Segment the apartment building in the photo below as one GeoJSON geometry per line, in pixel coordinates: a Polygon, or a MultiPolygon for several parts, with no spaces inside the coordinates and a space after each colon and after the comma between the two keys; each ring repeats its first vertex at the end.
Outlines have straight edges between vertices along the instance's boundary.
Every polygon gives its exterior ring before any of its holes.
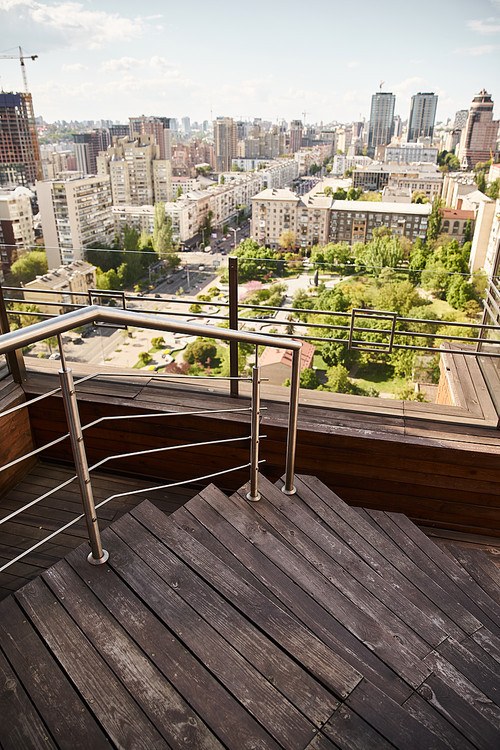
{"type": "Polygon", "coordinates": [[[71,307],[87,303],[87,290],[96,288],[96,267],[83,260],[76,260],[71,263],[49,271],[45,274],[24,285],[23,296],[25,301],[35,303],[42,313],[60,315],[70,311],[71,307]],[[68,293],[77,293],[77,297],[68,293]]]}
{"type": "Polygon", "coordinates": [[[331,204],[329,214],[329,232],[328,241],[335,242],[344,242],[351,244],[368,242],[372,239],[374,228],[387,227],[393,235],[406,237],[413,242],[418,238],[425,240],[429,216],[432,209],[431,204],[422,204],[382,203],[367,201],[349,201],[333,200],[331,204]]]}
{"type": "Polygon", "coordinates": [[[318,195],[309,195],[301,199],[297,206],[296,232],[297,240],[297,245],[304,247],[310,247],[317,244],[324,245],[328,243],[329,231],[329,223],[330,209],[332,202],[331,198],[318,195]]]}
{"type": "Polygon", "coordinates": [[[294,153],[298,151],[302,146],[303,130],[303,125],[301,120],[292,120],[290,125],[289,146],[289,153],[294,153]]]}
{"type": "Polygon", "coordinates": [[[131,141],[126,138],[116,140],[115,145],[111,146],[97,158],[97,168],[98,174],[109,175],[113,200],[113,205],[146,205],[154,203],[153,172],[153,161],[159,158],[160,150],[151,134],[137,136],[135,140],[131,141]]]}
{"type": "Polygon", "coordinates": [[[396,145],[391,144],[385,147],[384,161],[387,163],[405,164],[418,163],[426,163],[437,164],[438,148],[429,146],[422,143],[415,143],[409,142],[396,145]]]}
{"type": "Polygon", "coordinates": [[[390,144],[394,130],[394,117],[395,97],[392,93],[379,91],[372,96],[368,136],[368,155],[373,156],[376,146],[390,144]]]}
{"type": "Polygon", "coordinates": [[[173,198],[172,169],[171,162],[168,160],[156,159],[152,162],[153,176],[153,188],[154,202],[170,202],[173,198]]]}
{"type": "Polygon", "coordinates": [[[27,188],[19,187],[13,190],[0,190],[0,276],[9,270],[12,264],[34,244],[35,240],[31,200],[31,193],[27,188]]]}
{"type": "Polygon", "coordinates": [[[114,225],[111,211],[112,199],[109,175],[98,175],[36,182],[36,190],[41,218],[42,228],[49,268],[66,265],[76,260],[84,260],[84,248],[98,242],[107,244],[114,239],[114,225]]]}
{"type": "Polygon", "coordinates": [[[232,163],[232,159],[237,156],[237,127],[232,118],[224,117],[220,117],[213,122],[214,132],[215,164],[215,168],[217,172],[225,172],[229,171],[232,163]]]}
{"type": "Polygon", "coordinates": [[[9,93],[1,91],[0,96],[0,185],[7,187],[11,186],[20,185],[33,187],[36,181],[42,178],[40,152],[36,128],[31,93],[9,93]]]}
{"type": "Polygon", "coordinates": [[[129,139],[133,142],[139,137],[145,135],[149,135],[153,137],[153,143],[159,147],[159,154],[158,158],[162,160],[171,160],[171,145],[170,118],[164,117],[146,116],[129,117],[129,139]]]}
{"type": "Polygon", "coordinates": [[[473,272],[483,268],[488,275],[499,272],[495,268],[495,259],[500,256],[500,200],[490,200],[482,203],[480,206],[476,216],[475,227],[469,263],[470,270],[473,272]]]}
{"type": "Polygon", "coordinates": [[[421,191],[431,199],[435,196],[441,194],[443,180],[443,176],[439,169],[434,164],[421,164],[412,166],[396,165],[390,165],[378,163],[374,163],[364,168],[358,169],[353,172],[353,187],[365,190],[380,190],[387,185],[398,188],[409,188],[412,192],[421,191]]]}
{"type": "Polygon", "coordinates": [[[336,154],[333,160],[332,171],[332,175],[336,175],[340,176],[344,175],[345,171],[349,169],[355,169],[364,168],[371,164],[373,161],[370,157],[361,155],[348,156],[341,154],[336,154]]]}
{"type": "Polygon", "coordinates": [[[268,188],[252,198],[252,223],[251,232],[253,237],[262,245],[275,249],[279,248],[278,240],[284,231],[293,231],[297,233],[298,207],[301,202],[299,196],[289,189],[274,189],[268,188]]]}
{"type": "Polygon", "coordinates": [[[438,97],[435,93],[423,93],[419,92],[411,97],[411,102],[409,119],[408,124],[408,135],[407,139],[409,143],[416,142],[419,137],[426,137],[432,139],[434,132],[434,128],[438,97]]]}
{"type": "MultiPolygon", "coordinates": [[[[179,200],[175,202],[165,202],[165,216],[171,219],[174,241],[182,243],[187,241],[197,232],[199,227],[198,214],[198,205],[196,201],[185,201],[179,200]]],[[[151,205],[143,206],[113,206],[112,211],[115,232],[122,239],[124,227],[134,228],[140,234],[145,233],[153,236],[155,207],[151,205]]]]}
{"type": "Polygon", "coordinates": [[[465,234],[468,223],[470,221],[473,229],[476,212],[474,210],[454,209],[445,208],[441,210],[442,216],[441,234],[447,235],[463,244],[465,240],[465,234]]]}

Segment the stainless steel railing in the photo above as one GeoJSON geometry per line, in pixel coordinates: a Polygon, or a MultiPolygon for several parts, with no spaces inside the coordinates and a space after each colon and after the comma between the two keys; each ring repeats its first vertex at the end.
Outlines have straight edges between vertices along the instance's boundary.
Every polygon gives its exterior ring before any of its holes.
{"type": "MultiPolygon", "coordinates": [[[[96,510],[112,499],[129,494],[167,488],[198,481],[245,468],[250,468],[250,491],[247,497],[253,501],[258,501],[259,448],[260,432],[260,369],[256,363],[252,371],[252,402],[249,408],[189,411],[185,414],[218,413],[224,411],[251,411],[251,436],[164,447],[113,455],[89,467],[85,449],[84,431],[105,420],[158,416],[169,417],[166,413],[141,415],[103,417],[86,425],[81,424],[75,386],[97,375],[91,375],[74,382],[71,370],[66,364],[61,334],[86,323],[105,323],[115,325],[138,325],[146,328],[190,335],[204,336],[236,342],[250,343],[256,347],[256,360],[259,345],[268,345],[292,351],[292,360],[284,493],[294,494],[294,471],[298,410],[301,343],[251,332],[230,330],[189,322],[182,322],[142,313],[91,306],[34,324],[0,336],[0,355],[16,351],[28,345],[52,336],[58,337],[61,358],[60,387],[29,402],[21,404],[3,412],[0,417],[8,416],[22,408],[29,408],[30,404],[61,392],[69,431],[56,439],[0,467],[0,472],[42,452],[69,437],[76,470],[75,476],[0,520],[1,525],[74,480],[78,481],[83,507],[83,513],[0,568],[1,572],[65,529],[85,518],[91,551],[88,557],[90,564],[101,564],[107,560],[109,554],[102,548],[96,510]],[[154,452],[241,441],[250,442],[250,459],[247,464],[178,482],[113,495],[96,505],[94,501],[90,472],[111,460],[154,452]]],[[[180,376],[155,375],[155,379],[176,379],[180,376]]],[[[152,378],[150,374],[134,373],[134,377],[152,378]]],[[[106,373],[107,376],[120,375],[124,373],[106,373]]]]}

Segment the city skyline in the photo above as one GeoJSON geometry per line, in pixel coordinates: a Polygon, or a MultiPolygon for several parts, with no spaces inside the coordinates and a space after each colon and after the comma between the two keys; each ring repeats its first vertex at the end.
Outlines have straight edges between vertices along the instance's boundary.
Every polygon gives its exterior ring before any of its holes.
{"type": "MultiPolygon", "coordinates": [[[[392,0],[376,5],[363,0],[354,5],[317,0],[306,7],[295,1],[267,3],[257,0],[236,13],[229,0],[215,0],[210,5],[197,0],[167,9],[159,0],[145,0],[138,18],[136,2],[124,0],[118,6],[110,0],[0,0],[0,26],[2,30],[2,54],[16,54],[19,44],[26,54],[38,54],[38,60],[25,63],[36,114],[49,122],[57,120],[99,120],[128,121],[128,116],[159,115],[203,121],[218,117],[300,120],[319,123],[368,119],[372,94],[381,89],[396,96],[395,113],[408,120],[411,95],[424,90],[438,94],[437,122],[452,118],[458,109],[468,109],[474,95],[484,87],[500,107],[500,90],[497,73],[500,63],[500,0],[478,0],[473,7],[461,0],[444,0],[438,4],[425,0],[409,14],[392,0]]],[[[0,87],[7,92],[23,90],[19,61],[2,59],[0,70],[0,87]]]]}

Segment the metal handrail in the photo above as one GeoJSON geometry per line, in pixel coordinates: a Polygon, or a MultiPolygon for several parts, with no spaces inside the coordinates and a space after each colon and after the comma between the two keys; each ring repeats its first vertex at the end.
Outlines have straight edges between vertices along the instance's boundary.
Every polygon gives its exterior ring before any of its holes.
{"type": "MultiPolygon", "coordinates": [[[[251,469],[251,500],[258,500],[257,483],[258,467],[261,462],[258,455],[260,408],[259,398],[260,368],[256,366],[253,373],[252,433],[249,437],[233,438],[152,449],[107,457],[92,466],[88,465],[83,440],[83,430],[105,420],[106,416],[82,427],[80,420],[74,386],[95,376],[86,376],[75,383],[63,355],[61,334],[78,326],[98,322],[124,325],[133,324],[156,330],[162,330],[190,335],[200,335],[237,342],[252,343],[258,353],[258,345],[271,345],[292,351],[292,383],[289,410],[288,431],[286,455],[286,479],[283,491],[288,494],[295,492],[293,483],[299,396],[299,385],[301,342],[284,340],[252,332],[216,328],[191,322],[181,322],[127,310],[115,310],[94,305],[81,310],[76,310],[0,336],[0,354],[8,353],[57,334],[61,350],[60,389],[51,390],[50,396],[61,390],[69,429],[68,433],[20,458],[14,460],[8,466],[15,464],[70,437],[77,475],[62,485],[64,486],[77,478],[84,508],[83,514],[0,568],[1,571],[83,517],[86,521],[91,551],[88,560],[93,564],[100,564],[108,560],[108,553],[102,547],[97,520],[96,510],[112,497],[95,506],[91,486],[90,471],[111,460],[130,456],[189,447],[249,440],[251,445],[251,459],[248,465],[251,469]]],[[[4,522],[43,498],[39,498],[5,518],[4,522]]],[[[197,479],[205,478],[237,470],[233,468],[197,479]]],[[[173,486],[197,480],[191,479],[161,487],[173,486]]],[[[21,407],[29,407],[29,402],[4,413],[10,413],[21,407]]],[[[129,418],[125,415],[108,418],[112,419],[129,418]]],[[[232,381],[242,379],[238,377],[223,378],[232,381]]],[[[236,411],[225,409],[208,412],[236,411]]],[[[50,394],[32,400],[37,401],[50,394]]],[[[49,496],[56,488],[43,496],[49,496]]],[[[192,414],[205,413],[198,410],[192,414]]],[[[151,378],[149,374],[139,374],[151,378]]]]}

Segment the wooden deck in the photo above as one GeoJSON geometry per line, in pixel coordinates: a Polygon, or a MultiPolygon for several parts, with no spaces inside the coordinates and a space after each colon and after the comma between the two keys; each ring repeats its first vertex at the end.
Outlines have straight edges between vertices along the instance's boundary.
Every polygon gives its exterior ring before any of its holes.
{"type": "Polygon", "coordinates": [[[296,496],[285,496],[266,479],[261,482],[262,501],[251,505],[245,500],[246,486],[229,498],[211,485],[168,517],[147,500],[110,525],[102,535],[111,559],[97,568],[87,563],[84,545],[0,603],[1,747],[10,748],[208,748],[312,750],[375,748],[489,750],[500,744],[500,597],[498,569],[480,552],[452,559],[402,515],[351,508],[313,477],[299,477],[296,496]]]}
{"type": "MultiPolygon", "coordinates": [[[[82,504],[77,482],[74,481],[4,524],[0,526],[0,566],[9,561],[82,513],[82,504]]],[[[0,599],[17,589],[52,565],[81,543],[88,536],[84,519],[78,522],[0,574],[0,599]]],[[[10,491],[0,500],[0,516],[4,517],[74,476],[74,471],[66,467],[50,463],[38,462],[34,468],[10,491]]],[[[154,491],[118,498],[99,509],[97,514],[101,530],[105,527],[146,498],[168,515],[183,504],[196,493],[196,489],[181,486],[170,490],[154,491]]],[[[141,490],[152,485],[151,481],[97,472],[92,472],[92,486],[96,504],[116,493],[141,490]]]]}

